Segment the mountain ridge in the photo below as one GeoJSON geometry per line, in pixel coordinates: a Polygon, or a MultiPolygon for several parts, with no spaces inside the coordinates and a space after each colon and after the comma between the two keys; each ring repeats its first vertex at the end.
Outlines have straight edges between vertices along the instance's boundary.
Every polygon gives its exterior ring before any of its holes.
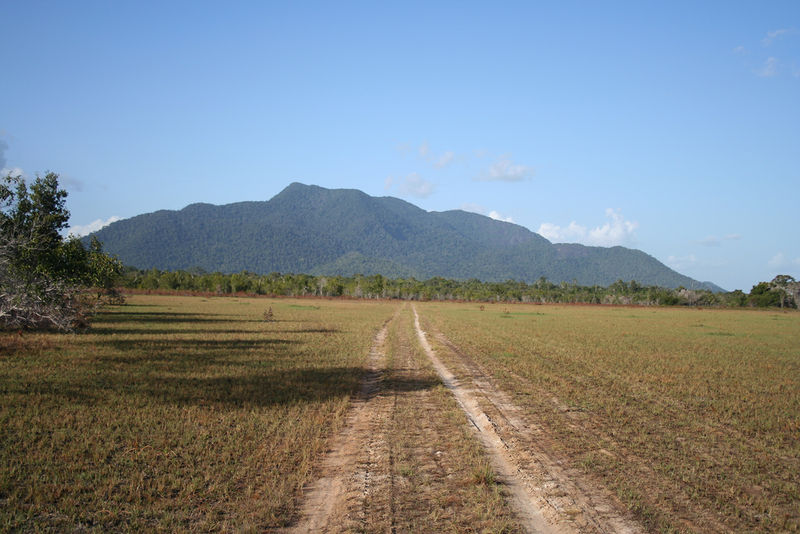
{"type": "Polygon", "coordinates": [[[619,279],[652,285],[723,290],[710,282],[699,282],[677,272],[642,251],[620,247],[609,248],[551,242],[525,227],[460,210],[430,212],[395,197],[373,197],[355,189],[330,189],[294,182],[267,201],[244,201],[223,205],[193,202],[180,210],[160,210],[117,221],[94,233],[109,253],[116,255],[127,265],[143,269],[177,270],[195,268],[224,272],[302,272],[318,275],[381,274],[388,277],[478,279],[486,281],[522,280],[530,283],[542,277],[555,282],[577,282],[582,285],[608,285],[619,279]]]}

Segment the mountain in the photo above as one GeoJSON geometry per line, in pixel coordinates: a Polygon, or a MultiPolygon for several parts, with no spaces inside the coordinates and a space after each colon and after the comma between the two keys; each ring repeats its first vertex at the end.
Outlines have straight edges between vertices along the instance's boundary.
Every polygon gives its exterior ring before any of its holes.
{"type": "Polygon", "coordinates": [[[428,212],[398,198],[369,196],[357,190],[331,189],[293,183],[269,201],[250,201],[224,205],[192,204],[179,211],[161,210],[112,223],[94,234],[108,252],[118,256],[126,265],[167,270],[201,268],[207,271],[238,272],[245,270],[256,273],[287,272],[334,275],[379,274],[389,277],[480,279],[485,281],[522,280],[531,282],[543,277],[555,282],[576,280],[580,285],[608,285],[619,279],[635,280],[641,284],[722,290],[707,282],[702,283],[675,272],[642,251],[618,247],[590,247],[574,244],[554,244],[523,227],[465,211],[428,212]]]}

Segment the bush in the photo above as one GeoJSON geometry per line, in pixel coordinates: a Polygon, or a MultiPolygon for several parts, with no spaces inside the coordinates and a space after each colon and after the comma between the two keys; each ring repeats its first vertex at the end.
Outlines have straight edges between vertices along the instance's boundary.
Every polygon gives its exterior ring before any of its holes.
{"type": "Polygon", "coordinates": [[[69,213],[65,208],[66,191],[58,188],[58,175],[49,172],[44,178],[37,177],[29,189],[23,178],[7,175],[0,183],[0,327],[16,329],[54,328],[69,331],[88,326],[88,319],[96,307],[112,298],[119,298],[114,289],[114,283],[121,273],[122,267],[119,261],[104,254],[99,242],[94,241],[87,251],[76,237],[64,238],[61,233],[67,226],[69,213]],[[97,294],[88,291],[89,286],[98,288],[97,294]]]}

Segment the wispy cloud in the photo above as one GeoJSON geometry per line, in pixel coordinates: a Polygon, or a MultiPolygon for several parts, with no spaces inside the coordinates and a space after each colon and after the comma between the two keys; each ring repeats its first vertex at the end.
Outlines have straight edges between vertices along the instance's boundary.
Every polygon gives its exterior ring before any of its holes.
{"type": "Polygon", "coordinates": [[[513,217],[509,216],[504,216],[499,212],[495,210],[491,210],[487,213],[485,208],[479,204],[471,203],[466,203],[461,205],[462,210],[487,216],[495,220],[505,222],[514,223],[513,217]]]}
{"type": "Polygon", "coordinates": [[[489,212],[488,216],[493,219],[496,220],[504,222],[513,223],[514,223],[513,218],[509,216],[505,216],[501,215],[498,211],[493,210],[489,212]]]}
{"type": "Polygon", "coordinates": [[[800,267],[800,257],[790,259],[787,255],[782,252],[778,252],[767,262],[768,266],[769,266],[775,269],[781,269],[791,267],[800,267]]]}
{"type": "Polygon", "coordinates": [[[736,234],[728,234],[720,238],[719,236],[711,235],[697,241],[695,243],[708,247],[717,247],[721,245],[723,241],[740,240],[742,235],[736,234]]]}
{"type": "Polygon", "coordinates": [[[800,78],[800,70],[797,66],[796,47],[794,53],[787,46],[779,44],[779,41],[785,41],[794,40],[799,32],[793,28],[781,28],[768,31],[761,41],[760,51],[758,47],[741,45],[734,48],[733,52],[740,57],[744,65],[755,75],[762,78],[775,78],[785,75],[800,78]]]}
{"type": "Polygon", "coordinates": [[[425,142],[418,148],[418,152],[420,156],[420,157],[425,158],[429,157],[430,151],[429,143],[425,142]]]}
{"type": "Polygon", "coordinates": [[[780,29],[768,31],[766,35],[761,42],[764,47],[770,46],[775,40],[783,36],[794,33],[793,29],[783,28],[785,29],[780,29]]]}
{"type": "Polygon", "coordinates": [[[786,263],[786,259],[785,255],[781,252],[779,252],[772,257],[768,262],[769,266],[777,268],[784,266],[786,263]]]}
{"type": "Polygon", "coordinates": [[[426,198],[435,192],[435,185],[431,182],[422,178],[418,173],[414,172],[403,178],[397,179],[391,176],[387,177],[384,182],[384,188],[387,192],[393,190],[399,194],[405,196],[411,196],[419,198],[426,198]]]}
{"type": "Polygon", "coordinates": [[[447,166],[457,159],[455,152],[449,150],[439,154],[435,153],[428,142],[426,140],[415,149],[407,143],[398,143],[395,148],[399,152],[405,154],[416,152],[417,157],[436,168],[441,169],[447,166]]]}
{"type": "Polygon", "coordinates": [[[672,255],[667,258],[666,263],[668,266],[675,270],[682,270],[696,265],[698,261],[695,255],[690,254],[685,256],[676,256],[672,255]]]}
{"type": "Polygon", "coordinates": [[[525,165],[517,164],[513,163],[509,156],[501,156],[495,163],[490,166],[488,170],[481,174],[478,178],[481,181],[494,181],[517,182],[532,177],[534,173],[533,168],[525,165]]]}
{"type": "Polygon", "coordinates": [[[638,227],[638,222],[625,220],[620,210],[609,208],[604,212],[608,219],[606,223],[591,229],[574,221],[564,227],[548,222],[541,224],[537,232],[549,240],[556,242],[575,242],[597,246],[611,246],[631,244],[635,241],[635,232],[638,227]]]}
{"type": "MultiPolygon", "coordinates": [[[[4,139],[0,138],[0,178],[4,178],[9,175],[16,177],[20,176],[25,177],[24,171],[18,167],[7,167],[7,163],[6,152],[9,147],[8,143],[4,139]]],[[[0,132],[0,136],[4,134],[4,132],[0,132]]]]}
{"type": "Polygon", "coordinates": [[[434,167],[439,168],[443,168],[450,164],[454,160],[455,156],[454,152],[450,151],[447,151],[440,156],[434,163],[434,167]]]}
{"type": "Polygon", "coordinates": [[[121,218],[117,216],[112,216],[105,220],[98,219],[86,225],[77,225],[70,227],[69,234],[79,237],[83,237],[99,230],[109,225],[114,222],[121,220],[121,218]]]}
{"type": "Polygon", "coordinates": [[[475,213],[481,214],[485,214],[485,208],[479,204],[471,203],[463,203],[460,208],[465,211],[475,213]]]}
{"type": "Polygon", "coordinates": [[[761,77],[775,77],[778,73],[779,60],[776,58],[771,56],[766,59],[761,67],[754,72],[761,77]]]}
{"type": "Polygon", "coordinates": [[[10,168],[4,167],[0,169],[0,177],[12,176],[13,177],[21,177],[25,178],[26,176],[25,172],[21,168],[17,167],[10,168]]]}

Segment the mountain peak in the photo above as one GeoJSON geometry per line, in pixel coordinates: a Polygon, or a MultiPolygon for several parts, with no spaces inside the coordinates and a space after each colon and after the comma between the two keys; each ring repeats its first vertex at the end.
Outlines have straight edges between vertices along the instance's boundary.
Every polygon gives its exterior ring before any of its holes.
{"type": "Polygon", "coordinates": [[[429,212],[403,200],[391,197],[372,197],[356,189],[333,189],[293,182],[268,201],[255,201],[216,206],[195,203],[180,211],[160,211],[120,221],[95,233],[109,253],[117,255],[128,266],[174,270],[199,267],[207,271],[268,273],[275,271],[330,275],[377,274],[425,279],[436,276],[458,279],[476,278],[486,281],[520,280],[532,282],[543,276],[554,282],[577,280],[582,285],[608,285],[619,279],[650,285],[701,287],[701,283],[675,272],[642,251],[622,248],[580,247],[576,245],[555,245],[524,227],[460,210],[429,212]]]}

